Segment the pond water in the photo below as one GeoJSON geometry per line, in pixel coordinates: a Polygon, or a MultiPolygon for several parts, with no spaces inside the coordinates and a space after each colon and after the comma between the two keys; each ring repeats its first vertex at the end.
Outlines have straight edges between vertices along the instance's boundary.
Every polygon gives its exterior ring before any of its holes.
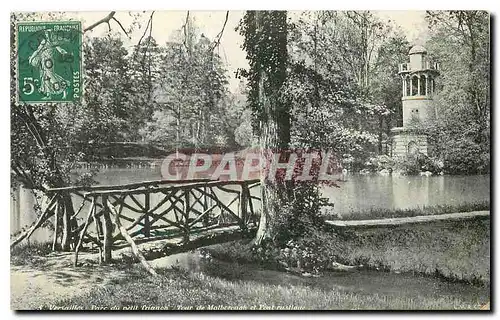
{"type": "Polygon", "coordinates": [[[344,178],[345,182],[339,182],[340,188],[330,187],[325,187],[323,193],[335,203],[335,211],[345,215],[351,212],[368,210],[373,208],[396,209],[402,209],[436,205],[455,205],[475,202],[490,201],[490,175],[462,176],[392,176],[370,175],[346,175],[344,178]]]}

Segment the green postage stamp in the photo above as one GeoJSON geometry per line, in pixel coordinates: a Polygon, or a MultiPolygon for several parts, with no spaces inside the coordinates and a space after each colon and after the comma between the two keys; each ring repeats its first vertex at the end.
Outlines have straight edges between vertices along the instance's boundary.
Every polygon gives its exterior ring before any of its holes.
{"type": "Polygon", "coordinates": [[[17,25],[16,33],[17,39],[17,102],[31,104],[62,102],[80,102],[82,94],[82,33],[81,22],[77,21],[53,22],[22,22],[17,25]]]}

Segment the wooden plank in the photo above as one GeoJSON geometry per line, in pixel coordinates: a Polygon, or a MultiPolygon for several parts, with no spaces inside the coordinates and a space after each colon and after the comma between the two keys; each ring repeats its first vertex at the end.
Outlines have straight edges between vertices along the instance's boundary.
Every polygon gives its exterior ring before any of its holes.
{"type": "Polygon", "coordinates": [[[96,211],[94,206],[94,210],[92,210],[92,215],[94,222],[96,230],[97,236],[97,245],[99,253],[99,264],[102,264],[103,260],[103,244],[101,241],[101,233],[102,235],[104,234],[103,232],[101,223],[99,219],[96,215],[96,211]]]}
{"type": "Polygon", "coordinates": [[[153,180],[136,183],[123,184],[113,185],[107,185],[85,186],[73,186],[54,188],[47,188],[47,192],[68,191],[72,192],[77,191],[95,191],[99,190],[128,189],[134,189],[142,187],[147,187],[159,185],[170,185],[190,183],[209,182],[214,180],[206,179],[193,179],[191,180],[153,180]]]}
{"type": "Polygon", "coordinates": [[[195,220],[191,221],[189,226],[191,227],[193,226],[212,211],[213,209],[217,207],[217,203],[210,208],[208,208],[198,216],[195,220]]]}
{"type": "MultiPolygon", "coordinates": [[[[241,192],[237,190],[234,190],[226,188],[222,185],[219,185],[215,186],[215,187],[225,192],[230,193],[238,194],[241,192]]],[[[242,185],[244,185],[243,183],[242,185]]]]}
{"type": "Polygon", "coordinates": [[[91,190],[85,194],[92,195],[117,194],[119,195],[124,194],[142,194],[146,192],[154,193],[159,192],[163,192],[171,190],[174,188],[184,189],[188,189],[205,186],[210,187],[222,186],[229,185],[240,185],[249,183],[254,182],[259,180],[242,181],[240,180],[235,180],[231,181],[224,181],[198,182],[187,182],[187,181],[183,184],[171,186],[155,187],[151,187],[140,189],[125,189],[121,188],[111,189],[105,189],[103,190],[99,189],[91,190]]]}
{"type": "Polygon", "coordinates": [[[215,195],[209,194],[207,192],[207,196],[213,199],[219,206],[225,210],[231,215],[239,222],[241,221],[241,218],[236,214],[229,208],[220,201],[215,195]]]}
{"type": "MultiPolygon", "coordinates": [[[[133,194],[127,194],[132,200],[139,208],[136,212],[140,212],[144,211],[144,206],[135,198],[133,194]]],[[[146,191],[144,194],[148,194],[146,191]]]]}
{"type": "Polygon", "coordinates": [[[83,208],[86,202],[87,202],[86,198],[84,198],[80,206],[76,212],[76,213],[71,216],[71,219],[76,219],[76,218],[80,212],[83,208]]]}
{"type": "MultiPolygon", "coordinates": [[[[254,237],[257,229],[255,226],[251,227],[247,230],[241,230],[237,224],[233,226],[227,227],[217,229],[213,228],[206,231],[206,233],[200,233],[188,243],[183,243],[181,238],[173,238],[157,239],[139,244],[139,239],[135,241],[138,245],[138,249],[142,252],[146,260],[152,260],[170,255],[193,250],[202,247],[218,243],[222,243],[237,240],[246,237],[250,238],[254,237]]],[[[115,253],[119,255],[127,254],[127,249],[121,249],[115,253]]]]}
{"type": "Polygon", "coordinates": [[[178,189],[176,188],[172,188],[171,192],[167,195],[165,195],[165,197],[161,201],[157,203],[153,209],[151,209],[151,212],[153,212],[155,211],[165,204],[169,199],[171,195],[176,193],[178,189]]]}
{"type": "Polygon", "coordinates": [[[184,216],[183,235],[183,241],[187,243],[188,242],[189,242],[189,223],[190,203],[190,191],[189,193],[188,191],[184,193],[185,197],[184,208],[184,216]]]}
{"type": "MultiPolygon", "coordinates": [[[[168,229],[169,231],[167,235],[153,235],[149,238],[135,238],[134,241],[137,244],[145,244],[149,242],[154,242],[158,240],[173,239],[177,239],[182,243],[182,231],[179,229],[168,229]]],[[[191,231],[193,237],[195,237],[199,234],[206,234],[206,230],[207,231],[213,230],[213,232],[218,232],[218,230],[225,230],[229,228],[233,230],[239,230],[239,225],[235,223],[236,224],[227,225],[222,227],[217,225],[213,225],[206,227],[192,228],[191,231]]],[[[117,243],[112,246],[116,249],[123,248],[128,246],[128,244],[121,243],[117,243]]],[[[122,239],[121,234],[119,239],[122,239]]],[[[256,227],[255,225],[251,228],[256,227]]]]}
{"type": "Polygon", "coordinates": [[[347,227],[374,227],[393,226],[409,224],[426,223],[440,221],[452,221],[467,220],[479,218],[489,218],[490,214],[490,211],[475,211],[473,212],[467,212],[433,215],[421,216],[398,218],[363,220],[358,220],[346,221],[336,220],[324,221],[328,226],[344,228],[347,227]]]}
{"type": "MultiPolygon", "coordinates": [[[[206,212],[209,206],[208,205],[207,196],[204,194],[207,193],[207,187],[203,187],[203,208],[204,212],[206,212]]],[[[210,216],[208,211],[207,214],[204,215],[203,225],[206,226],[210,225],[209,224],[209,220],[210,216]]]]}

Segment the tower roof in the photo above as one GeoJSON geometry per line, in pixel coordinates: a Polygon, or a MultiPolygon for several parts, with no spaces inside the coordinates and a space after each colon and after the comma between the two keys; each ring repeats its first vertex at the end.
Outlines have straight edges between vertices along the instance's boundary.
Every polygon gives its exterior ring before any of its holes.
{"type": "Polygon", "coordinates": [[[427,51],[424,46],[418,45],[416,45],[412,47],[409,52],[409,55],[416,54],[423,54],[427,53],[427,51]]]}

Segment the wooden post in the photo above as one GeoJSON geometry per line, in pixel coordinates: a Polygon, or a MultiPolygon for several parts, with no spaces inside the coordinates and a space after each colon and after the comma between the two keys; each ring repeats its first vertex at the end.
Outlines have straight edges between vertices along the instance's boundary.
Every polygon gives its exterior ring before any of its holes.
{"type": "Polygon", "coordinates": [[[115,211],[112,204],[108,200],[106,204],[109,212],[113,212],[115,219],[115,224],[123,237],[131,246],[133,253],[147,270],[150,274],[154,276],[159,276],[156,272],[149,264],[139,250],[137,246],[125,228],[121,225],[120,218],[120,213],[115,211]]]}
{"type": "MultiPolygon", "coordinates": [[[[203,212],[206,212],[207,209],[208,211],[207,186],[204,186],[203,189],[203,212]]],[[[207,213],[203,218],[203,224],[204,226],[208,226],[209,225],[209,221],[210,213],[207,213]]]]}
{"type": "Polygon", "coordinates": [[[241,190],[240,197],[239,202],[240,200],[240,215],[242,223],[241,224],[241,228],[246,230],[247,226],[247,220],[248,216],[247,207],[248,196],[247,198],[248,189],[247,185],[243,182],[241,185],[241,190]]]}
{"type": "Polygon", "coordinates": [[[79,237],[79,239],[75,249],[74,266],[76,267],[78,264],[78,257],[79,251],[82,245],[85,234],[90,223],[91,218],[95,217],[95,198],[92,198],[92,200],[88,214],[83,228],[79,237]]]}
{"type": "Polygon", "coordinates": [[[188,189],[186,189],[185,192],[184,214],[184,228],[183,233],[184,243],[188,243],[189,241],[189,215],[190,203],[190,199],[189,194],[190,194],[188,189]]]}
{"type": "Polygon", "coordinates": [[[250,215],[248,219],[248,223],[252,222],[251,221],[256,225],[257,223],[255,219],[255,213],[252,200],[251,190],[247,185],[248,195],[249,213],[250,215]]]}
{"type": "Polygon", "coordinates": [[[109,209],[107,204],[108,200],[107,201],[108,195],[102,195],[102,203],[103,207],[102,211],[104,220],[103,230],[104,236],[104,263],[110,263],[112,259],[112,247],[113,239],[112,234],[113,232],[112,227],[113,227],[111,218],[110,217],[109,209]]]}
{"type": "Polygon", "coordinates": [[[68,194],[63,193],[61,201],[66,204],[62,207],[62,228],[63,230],[61,242],[61,246],[63,251],[70,251],[70,246],[72,237],[72,233],[70,219],[71,218],[69,213],[70,211],[67,205],[71,204],[71,202],[67,203],[65,198],[71,196],[68,194]]]}
{"type": "Polygon", "coordinates": [[[145,238],[146,237],[150,237],[150,228],[151,228],[149,216],[150,204],[150,193],[148,192],[145,193],[144,213],[145,214],[144,221],[144,229],[143,229],[145,238]]]}
{"type": "Polygon", "coordinates": [[[58,230],[59,211],[60,207],[60,203],[61,199],[58,198],[57,201],[55,209],[54,222],[54,233],[52,247],[52,251],[56,251],[57,244],[58,230]]]}
{"type": "Polygon", "coordinates": [[[92,214],[92,218],[93,218],[96,230],[98,243],[99,259],[99,264],[103,264],[103,241],[101,241],[101,234],[103,234],[101,220],[100,222],[100,218],[97,217],[96,212],[96,208],[94,204],[95,202],[95,198],[92,198],[91,210],[92,214]]]}

